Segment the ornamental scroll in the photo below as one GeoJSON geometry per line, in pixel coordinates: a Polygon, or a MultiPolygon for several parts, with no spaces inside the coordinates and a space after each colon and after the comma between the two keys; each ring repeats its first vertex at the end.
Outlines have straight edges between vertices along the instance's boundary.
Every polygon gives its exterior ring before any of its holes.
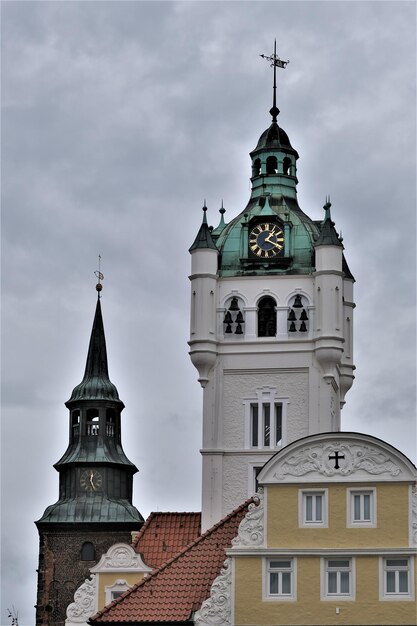
{"type": "Polygon", "coordinates": [[[97,610],[97,582],[96,575],[93,574],[90,579],[86,579],[84,583],[75,591],[74,598],[74,602],[69,605],[66,612],[67,614],[67,618],[65,622],[65,626],[79,626],[82,624],[87,626],[87,621],[97,610]]]}
{"type": "Polygon", "coordinates": [[[227,558],[224,562],[223,567],[220,573],[214,581],[211,587],[210,597],[202,603],[200,610],[195,613],[194,622],[195,626],[231,626],[231,594],[232,574],[231,559],[227,558]]]}

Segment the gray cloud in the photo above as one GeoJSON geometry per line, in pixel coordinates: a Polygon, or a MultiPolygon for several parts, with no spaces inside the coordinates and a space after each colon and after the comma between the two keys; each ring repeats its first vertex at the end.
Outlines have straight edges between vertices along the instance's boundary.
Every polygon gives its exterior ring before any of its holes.
{"type": "Polygon", "coordinates": [[[58,475],[52,468],[67,444],[67,413],[63,404],[82,377],[95,303],[94,272],[100,252],[104,275],[103,308],[111,375],[125,404],[123,434],[125,451],[141,470],[135,482],[135,503],[144,516],[151,510],[199,510],[200,502],[201,391],[187,353],[190,264],[188,250],[200,225],[202,200],[207,199],[210,223],[217,224],[222,197],[230,219],[244,208],[249,195],[250,153],[269,121],[272,73],[258,55],[270,52],[276,36],[280,55],[291,62],[278,78],[279,119],[299,153],[299,198],[302,208],[315,219],[321,218],[325,195],[331,193],[335,226],[343,231],[347,259],[356,279],[356,380],[343,413],[343,428],[368,432],[391,442],[416,460],[415,419],[415,170],[416,6],[411,2],[300,2],[29,2],[2,3],[3,82],[3,193],[3,384],[3,609],[13,604],[19,609],[21,626],[33,623],[36,597],[37,537],[33,522],[58,495],[58,475]]]}

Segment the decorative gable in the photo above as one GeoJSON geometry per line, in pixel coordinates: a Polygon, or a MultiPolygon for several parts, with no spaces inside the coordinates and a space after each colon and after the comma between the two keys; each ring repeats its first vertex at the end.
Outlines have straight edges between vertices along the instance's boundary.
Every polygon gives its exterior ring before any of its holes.
{"type": "Polygon", "coordinates": [[[132,571],[140,573],[141,572],[147,573],[151,571],[151,568],[144,563],[140,554],[135,552],[131,546],[122,543],[118,543],[110,547],[106,554],[103,555],[97,565],[91,568],[91,573],[112,572],[121,572],[132,571]]]}
{"type": "Polygon", "coordinates": [[[386,480],[402,482],[416,480],[416,468],[406,456],[389,444],[372,436],[356,433],[348,433],[336,432],[316,435],[304,438],[289,445],[274,455],[261,471],[258,477],[258,481],[263,484],[286,483],[313,483],[325,480],[331,482],[339,482],[345,480],[352,482],[369,482],[386,480]]]}

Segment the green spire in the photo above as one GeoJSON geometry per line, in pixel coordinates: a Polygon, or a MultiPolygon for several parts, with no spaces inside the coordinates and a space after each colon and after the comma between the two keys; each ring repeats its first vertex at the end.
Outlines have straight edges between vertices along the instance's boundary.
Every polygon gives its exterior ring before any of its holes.
{"type": "Polygon", "coordinates": [[[332,222],[330,208],[331,208],[330,197],[326,197],[326,201],[323,207],[325,212],[325,216],[321,226],[320,235],[313,245],[316,247],[320,245],[331,245],[335,246],[344,247],[339,237],[337,232],[334,227],[336,223],[332,222]]]}
{"type": "Polygon", "coordinates": [[[89,346],[84,376],[82,382],[74,388],[71,397],[66,404],[74,401],[85,400],[110,400],[123,404],[119,398],[118,392],[115,386],[109,379],[106,346],[103,322],[99,295],[97,302],[89,346]]]}
{"type": "Polygon", "coordinates": [[[226,211],[224,208],[223,204],[223,200],[222,199],[221,208],[219,209],[220,217],[220,221],[217,227],[213,230],[211,232],[212,237],[218,237],[225,227],[226,225],[224,218],[224,215],[226,211]]]}
{"type": "Polygon", "coordinates": [[[195,239],[192,245],[189,249],[189,252],[199,249],[207,248],[217,250],[217,248],[213,240],[207,221],[206,215],[207,209],[205,201],[204,200],[203,213],[203,220],[199,230],[195,239]]]}

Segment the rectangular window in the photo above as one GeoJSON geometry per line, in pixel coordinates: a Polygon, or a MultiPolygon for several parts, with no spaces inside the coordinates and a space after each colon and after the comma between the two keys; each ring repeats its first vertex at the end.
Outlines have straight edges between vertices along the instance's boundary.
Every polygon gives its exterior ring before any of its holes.
{"type": "Polygon", "coordinates": [[[282,404],[260,403],[251,403],[250,408],[250,437],[251,447],[255,447],[274,448],[282,444],[282,404]],[[271,405],[274,413],[271,416],[271,405]]]}
{"type": "Polygon", "coordinates": [[[347,495],[347,508],[348,512],[347,527],[374,527],[376,524],[376,489],[349,489],[347,495]]]}
{"type": "Polygon", "coordinates": [[[281,598],[294,598],[294,563],[293,559],[269,559],[267,562],[267,580],[268,588],[267,593],[268,597],[281,598]]]}
{"type": "Polygon", "coordinates": [[[258,480],[258,476],[262,468],[262,466],[258,466],[260,467],[255,467],[253,468],[254,476],[254,493],[257,493],[258,491],[259,485],[258,480]]]}
{"type": "Polygon", "coordinates": [[[383,560],[384,592],[384,597],[394,599],[409,598],[411,597],[410,590],[411,592],[410,577],[411,575],[410,562],[409,558],[387,558],[383,560]]]}
{"type": "Polygon", "coordinates": [[[270,404],[262,404],[263,420],[263,443],[264,447],[270,447],[270,404]]]}
{"type": "Polygon", "coordinates": [[[258,432],[259,428],[258,423],[258,404],[251,404],[251,447],[258,447],[258,432]]]}
{"type": "Polygon", "coordinates": [[[275,404],[275,445],[277,446],[281,444],[282,442],[282,404],[275,404]]]}
{"type": "Polygon", "coordinates": [[[299,527],[305,527],[327,527],[327,489],[321,490],[308,489],[299,491],[299,527]]]}
{"type": "Polygon", "coordinates": [[[334,597],[343,598],[352,598],[353,593],[352,588],[352,559],[325,559],[325,597],[329,599],[334,597]]]}

